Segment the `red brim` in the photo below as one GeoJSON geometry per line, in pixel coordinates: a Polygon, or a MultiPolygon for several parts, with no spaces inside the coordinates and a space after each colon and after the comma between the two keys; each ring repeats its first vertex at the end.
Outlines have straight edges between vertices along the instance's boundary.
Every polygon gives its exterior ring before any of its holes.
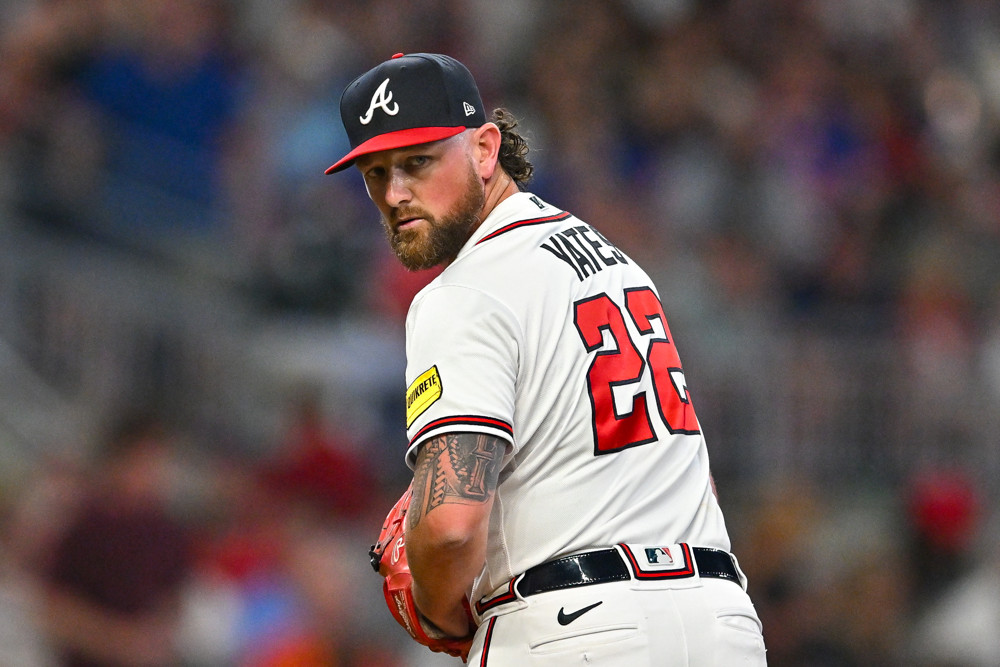
{"type": "Polygon", "coordinates": [[[445,139],[456,135],[468,128],[462,126],[458,127],[429,127],[415,128],[386,133],[374,137],[362,143],[326,170],[325,174],[330,174],[351,166],[356,159],[363,155],[375,152],[417,145],[445,139]]]}

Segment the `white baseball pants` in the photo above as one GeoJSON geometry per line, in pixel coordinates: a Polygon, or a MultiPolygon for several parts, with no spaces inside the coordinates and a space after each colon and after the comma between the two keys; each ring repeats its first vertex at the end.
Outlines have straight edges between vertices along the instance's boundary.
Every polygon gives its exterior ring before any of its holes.
{"type": "Polygon", "coordinates": [[[623,667],[754,667],[766,665],[765,650],[760,621],[748,595],[739,584],[728,580],[697,577],[674,581],[622,581],[575,587],[518,598],[487,613],[477,633],[467,664],[471,667],[557,667],[585,665],[623,667]]]}

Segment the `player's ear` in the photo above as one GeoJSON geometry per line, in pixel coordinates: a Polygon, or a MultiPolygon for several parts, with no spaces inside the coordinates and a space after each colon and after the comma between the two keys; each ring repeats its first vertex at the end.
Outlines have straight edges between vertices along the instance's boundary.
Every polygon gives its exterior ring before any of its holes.
{"type": "Polygon", "coordinates": [[[473,158],[479,172],[480,177],[484,180],[489,180],[493,175],[498,164],[501,141],[501,134],[499,128],[493,123],[489,122],[474,130],[472,141],[473,158]]]}

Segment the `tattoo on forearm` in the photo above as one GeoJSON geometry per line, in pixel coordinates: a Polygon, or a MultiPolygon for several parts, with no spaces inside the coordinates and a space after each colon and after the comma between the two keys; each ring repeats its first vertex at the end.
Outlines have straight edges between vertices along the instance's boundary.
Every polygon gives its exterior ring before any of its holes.
{"type": "Polygon", "coordinates": [[[505,444],[501,439],[487,435],[468,433],[456,433],[442,436],[426,441],[418,454],[413,483],[413,494],[408,515],[409,528],[415,527],[423,516],[433,508],[446,503],[471,504],[486,502],[496,489],[500,463],[505,451],[505,444]]]}

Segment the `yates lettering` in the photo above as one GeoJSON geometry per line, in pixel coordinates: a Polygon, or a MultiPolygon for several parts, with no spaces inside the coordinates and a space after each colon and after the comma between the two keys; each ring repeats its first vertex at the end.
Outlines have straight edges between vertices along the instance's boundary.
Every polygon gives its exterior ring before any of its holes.
{"type": "Polygon", "coordinates": [[[399,112],[399,108],[398,104],[392,102],[393,93],[386,90],[390,79],[386,78],[378,87],[373,95],[370,105],[365,115],[358,118],[363,125],[369,124],[373,118],[373,115],[376,108],[381,108],[387,115],[394,116],[399,112]]]}
{"type": "Polygon", "coordinates": [[[559,232],[550,236],[547,243],[541,243],[541,247],[569,265],[576,273],[580,281],[611,266],[628,263],[624,255],[599,232],[589,225],[580,225],[559,232]]]}

